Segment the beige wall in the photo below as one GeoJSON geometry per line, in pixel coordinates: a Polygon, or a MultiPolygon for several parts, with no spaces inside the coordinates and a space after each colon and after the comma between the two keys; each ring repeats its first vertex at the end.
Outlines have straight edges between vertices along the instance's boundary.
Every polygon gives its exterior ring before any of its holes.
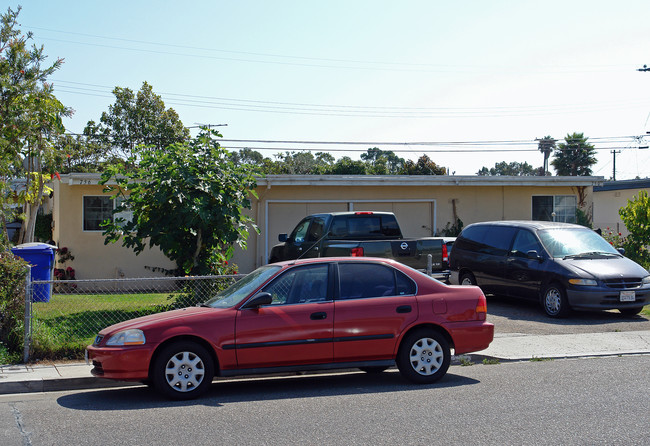
{"type": "Polygon", "coordinates": [[[629,234],[619,215],[619,209],[626,206],[629,200],[634,199],[638,194],[640,190],[647,190],[645,189],[621,189],[617,190],[595,191],[593,194],[593,220],[594,228],[599,228],[605,232],[609,227],[613,232],[620,233],[624,236],[629,234]]]}
{"type": "MultiPolygon", "coordinates": [[[[239,267],[240,272],[246,273],[266,263],[270,249],[277,242],[279,233],[289,233],[303,216],[315,213],[354,210],[390,211],[395,213],[406,237],[432,236],[454,220],[454,202],[457,215],[465,225],[480,221],[511,219],[530,220],[532,215],[532,195],[576,195],[576,191],[568,180],[540,177],[529,179],[513,178],[441,177],[356,177],[280,177],[269,180],[260,180],[257,192],[259,198],[252,200],[252,209],[245,212],[257,222],[260,234],[251,231],[246,250],[236,248],[233,260],[239,267]]],[[[122,248],[120,243],[105,245],[101,232],[83,232],[82,227],[82,207],[84,195],[100,195],[103,188],[92,176],[87,179],[66,179],[55,183],[54,208],[54,241],[69,248],[76,259],[69,265],[76,269],[78,279],[103,278],[114,278],[123,273],[125,277],[155,276],[144,266],[174,267],[173,263],[166,259],[158,249],[152,249],[136,257],[130,249],[122,248]]],[[[591,208],[591,194],[592,186],[588,186],[587,206],[591,208]]],[[[585,185],[597,180],[581,179],[585,185]]]]}
{"type": "Polygon", "coordinates": [[[132,277],[151,277],[161,275],[144,268],[148,266],[170,268],[174,268],[174,263],[169,261],[158,249],[147,249],[137,257],[131,249],[122,247],[120,242],[114,244],[104,245],[104,238],[101,231],[83,231],[83,195],[102,195],[103,186],[93,185],[69,185],[64,182],[54,182],[54,206],[53,219],[54,223],[53,238],[59,247],[68,247],[75,259],[65,265],[75,269],[77,279],[83,279],[132,277]]]}
{"type": "MultiPolygon", "coordinates": [[[[300,219],[310,214],[321,212],[333,212],[351,210],[370,210],[395,212],[405,237],[425,237],[437,234],[449,223],[453,222],[453,200],[456,204],[456,215],[466,224],[482,221],[512,219],[530,220],[532,216],[532,195],[576,195],[575,189],[570,186],[478,186],[359,186],[307,186],[299,187],[295,185],[277,186],[272,185],[270,189],[262,186],[258,191],[259,201],[257,205],[258,224],[261,231],[256,252],[238,252],[235,260],[240,262],[247,257],[246,265],[250,265],[250,258],[254,255],[256,267],[266,263],[271,247],[278,243],[278,234],[291,232],[300,219]]],[[[591,198],[589,193],[587,206],[591,206],[591,198]]]]}

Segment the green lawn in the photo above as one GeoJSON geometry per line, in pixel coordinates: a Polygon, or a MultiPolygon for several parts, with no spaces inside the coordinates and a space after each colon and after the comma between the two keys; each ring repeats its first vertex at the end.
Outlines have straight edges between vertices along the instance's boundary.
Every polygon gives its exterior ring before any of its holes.
{"type": "Polygon", "coordinates": [[[179,293],[135,293],[133,294],[54,294],[48,303],[33,303],[33,338],[31,355],[33,359],[82,359],[85,347],[91,343],[99,331],[107,326],[133,318],[163,311],[170,309],[179,293]]]}

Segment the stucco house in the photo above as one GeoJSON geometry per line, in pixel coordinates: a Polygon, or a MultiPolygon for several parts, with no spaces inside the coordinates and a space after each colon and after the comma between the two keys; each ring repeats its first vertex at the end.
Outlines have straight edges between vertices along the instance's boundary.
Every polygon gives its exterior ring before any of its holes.
{"type": "Polygon", "coordinates": [[[620,218],[619,209],[626,206],[630,200],[637,196],[641,190],[646,190],[650,189],[650,178],[644,179],[623,180],[615,181],[606,181],[601,185],[593,187],[593,217],[594,227],[604,230],[608,228],[617,233],[621,233],[624,236],[628,235],[628,231],[620,218]]]}
{"type": "MultiPolygon", "coordinates": [[[[509,219],[574,221],[576,208],[592,209],[593,203],[593,189],[603,184],[603,177],[583,177],[427,176],[346,176],[271,175],[258,179],[258,199],[254,199],[249,214],[257,223],[261,234],[251,234],[246,251],[238,250],[233,260],[244,274],[266,263],[271,247],[277,243],[278,233],[289,233],[301,218],[311,213],[356,210],[390,211],[395,213],[406,237],[434,236],[458,218],[466,225],[480,221],[509,219]]],[[[148,267],[173,268],[173,264],[156,248],[137,255],[118,244],[105,245],[99,224],[106,218],[110,218],[114,203],[99,184],[99,174],[74,173],[61,176],[61,180],[53,182],[53,240],[60,246],[69,248],[76,259],[69,265],[75,268],[77,279],[136,277],[156,276],[148,267]]]]}

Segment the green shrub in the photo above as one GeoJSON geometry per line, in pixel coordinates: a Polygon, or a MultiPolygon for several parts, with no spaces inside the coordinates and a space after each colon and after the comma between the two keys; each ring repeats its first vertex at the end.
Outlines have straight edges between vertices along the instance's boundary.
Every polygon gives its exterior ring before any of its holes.
{"type": "Polygon", "coordinates": [[[646,190],[641,190],[632,200],[628,200],[628,204],[619,210],[619,214],[629,233],[629,234],[624,240],[625,255],[640,264],[646,269],[650,268],[650,198],[646,190]]]}
{"type": "Polygon", "coordinates": [[[22,348],[24,333],[25,301],[25,280],[27,272],[27,262],[15,256],[3,246],[0,245],[0,356],[3,361],[10,357],[18,357],[22,348]]]}

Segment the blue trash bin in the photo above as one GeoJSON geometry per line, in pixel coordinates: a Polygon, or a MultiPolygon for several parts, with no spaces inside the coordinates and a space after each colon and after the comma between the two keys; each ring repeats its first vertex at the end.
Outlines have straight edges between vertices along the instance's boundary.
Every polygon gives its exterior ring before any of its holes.
{"type": "MultiPolygon", "coordinates": [[[[22,258],[30,264],[31,268],[31,276],[32,280],[38,280],[49,281],[53,280],[53,273],[55,262],[55,253],[58,247],[43,243],[26,243],[12,248],[13,254],[22,258]]],[[[33,289],[33,302],[49,302],[52,292],[52,284],[36,284],[33,289]]]]}

